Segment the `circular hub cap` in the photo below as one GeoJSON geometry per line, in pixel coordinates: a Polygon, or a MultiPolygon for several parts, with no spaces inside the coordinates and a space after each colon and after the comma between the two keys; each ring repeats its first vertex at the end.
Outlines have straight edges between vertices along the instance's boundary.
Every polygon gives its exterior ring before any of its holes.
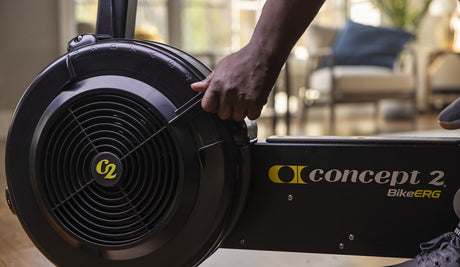
{"type": "Polygon", "coordinates": [[[91,166],[91,171],[93,179],[99,184],[106,187],[111,187],[117,185],[121,179],[122,175],[122,171],[123,169],[121,161],[117,156],[109,152],[103,152],[98,154],[93,158],[91,166]]]}

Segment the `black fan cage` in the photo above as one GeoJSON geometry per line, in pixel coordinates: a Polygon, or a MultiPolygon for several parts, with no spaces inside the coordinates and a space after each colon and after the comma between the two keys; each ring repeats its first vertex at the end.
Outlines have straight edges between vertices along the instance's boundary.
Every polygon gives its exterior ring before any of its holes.
{"type": "Polygon", "coordinates": [[[56,110],[42,139],[41,152],[37,153],[38,157],[37,175],[36,179],[40,189],[40,193],[51,216],[58,225],[75,237],[92,244],[104,246],[127,246],[143,240],[158,228],[171,210],[179,189],[179,162],[176,148],[169,130],[156,111],[146,103],[127,95],[112,93],[85,96],[56,110]],[[114,155],[122,166],[117,182],[108,186],[98,182],[92,172],[94,168],[94,159],[102,153],[114,155]]]}

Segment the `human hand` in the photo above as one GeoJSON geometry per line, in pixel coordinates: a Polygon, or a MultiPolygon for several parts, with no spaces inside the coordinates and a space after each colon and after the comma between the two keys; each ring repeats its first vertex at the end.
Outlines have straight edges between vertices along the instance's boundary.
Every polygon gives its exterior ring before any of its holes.
{"type": "Polygon", "coordinates": [[[203,110],[217,114],[220,119],[227,119],[231,118],[236,121],[242,121],[246,116],[250,119],[253,120],[259,117],[279,73],[280,67],[275,64],[269,64],[267,59],[262,55],[262,51],[246,46],[237,52],[226,57],[219,61],[215,69],[205,80],[192,84],[191,88],[196,91],[203,92],[202,105],[203,110]]]}

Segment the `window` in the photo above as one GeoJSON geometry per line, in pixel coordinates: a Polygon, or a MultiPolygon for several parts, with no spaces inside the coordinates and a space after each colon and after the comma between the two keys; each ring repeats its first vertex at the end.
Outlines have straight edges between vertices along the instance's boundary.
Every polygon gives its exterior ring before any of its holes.
{"type": "MultiPolygon", "coordinates": [[[[264,0],[168,0],[138,0],[136,20],[136,38],[170,43],[192,53],[204,53],[225,54],[240,48],[249,41],[261,10],[264,0]],[[173,40],[178,40],[175,44],[173,40]]],[[[97,13],[97,0],[74,0],[75,19],[78,33],[94,32],[97,13]]]]}
{"type": "Polygon", "coordinates": [[[95,26],[97,14],[97,0],[75,0],[75,18],[77,30],[77,34],[90,33],[95,31],[95,26]]]}
{"type": "Polygon", "coordinates": [[[347,2],[343,0],[329,0],[324,3],[319,12],[315,18],[313,23],[316,23],[321,25],[330,26],[334,26],[339,27],[343,25],[346,19],[347,2]]]}
{"type": "Polygon", "coordinates": [[[231,26],[232,22],[231,11],[231,2],[227,1],[205,0],[184,0],[183,7],[181,12],[182,16],[181,27],[182,25],[182,49],[195,53],[216,52],[220,50],[227,50],[231,45],[231,26]]]}
{"type": "Polygon", "coordinates": [[[167,0],[138,0],[138,6],[136,16],[136,28],[135,33],[137,39],[149,40],[161,42],[166,42],[169,40],[168,33],[168,15],[167,0]]]}
{"type": "Polygon", "coordinates": [[[221,0],[184,0],[182,12],[182,35],[183,37],[182,48],[187,51],[191,51],[195,53],[213,53],[217,55],[222,55],[238,49],[248,43],[259,16],[263,1],[259,0],[248,0],[244,1],[236,0],[231,1],[221,0]]]}
{"type": "Polygon", "coordinates": [[[369,25],[378,26],[381,24],[381,18],[379,9],[371,1],[367,0],[350,0],[349,15],[350,19],[356,22],[369,25]]]}
{"type": "Polygon", "coordinates": [[[314,22],[322,25],[331,26],[335,26],[339,27],[343,26],[347,18],[359,23],[377,26],[381,24],[381,17],[380,12],[372,2],[371,0],[328,0],[324,4],[314,21],[314,22]]]}
{"type": "MultiPolygon", "coordinates": [[[[166,4],[167,0],[138,0],[138,5],[136,13],[136,38],[139,39],[165,42],[168,38],[167,15],[167,6],[166,4]]],[[[98,0],[74,0],[75,4],[75,18],[78,34],[95,32],[95,27],[97,16],[98,0]]]]}

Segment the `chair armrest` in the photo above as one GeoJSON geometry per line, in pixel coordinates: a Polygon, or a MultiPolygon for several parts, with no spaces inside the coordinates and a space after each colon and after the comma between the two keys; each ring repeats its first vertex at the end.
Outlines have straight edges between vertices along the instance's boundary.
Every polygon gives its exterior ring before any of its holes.
{"type": "Polygon", "coordinates": [[[316,49],[315,50],[310,52],[309,56],[314,58],[316,57],[320,57],[329,56],[333,54],[333,48],[328,46],[327,47],[323,47],[316,49]]]}
{"type": "Polygon", "coordinates": [[[334,66],[334,56],[332,47],[322,47],[318,49],[315,49],[315,51],[310,51],[308,60],[307,65],[307,73],[309,74],[322,66],[327,66],[331,68],[334,66]],[[326,65],[320,64],[324,62],[326,63],[326,65]]]}

